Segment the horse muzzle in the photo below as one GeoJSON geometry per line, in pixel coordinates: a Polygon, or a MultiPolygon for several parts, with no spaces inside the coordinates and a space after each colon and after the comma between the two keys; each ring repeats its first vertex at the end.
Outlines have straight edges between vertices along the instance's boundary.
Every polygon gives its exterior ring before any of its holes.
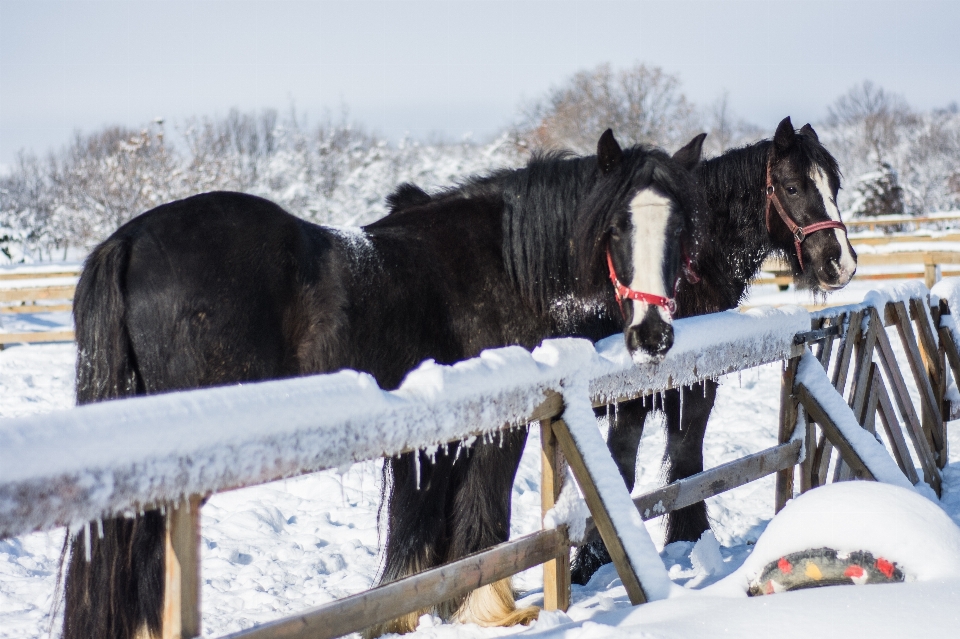
{"type": "Polygon", "coordinates": [[[624,333],[626,345],[631,354],[639,350],[653,357],[662,357],[672,347],[674,340],[674,330],[671,322],[664,319],[659,307],[649,304],[642,320],[627,327],[624,333]]]}
{"type": "Polygon", "coordinates": [[[848,254],[838,257],[831,257],[823,261],[816,269],[815,275],[821,288],[825,291],[833,291],[844,287],[851,281],[857,270],[856,254],[848,244],[848,254]]]}

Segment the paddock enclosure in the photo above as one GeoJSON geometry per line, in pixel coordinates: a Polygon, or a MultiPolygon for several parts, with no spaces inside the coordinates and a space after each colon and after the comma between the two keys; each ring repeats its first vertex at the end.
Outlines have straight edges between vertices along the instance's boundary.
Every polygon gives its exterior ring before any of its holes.
{"type": "MultiPolygon", "coordinates": [[[[721,313],[676,321],[676,344],[662,361],[632,361],[619,334],[595,344],[575,339],[548,340],[531,353],[517,347],[496,349],[450,367],[427,363],[411,373],[397,391],[383,392],[368,375],[351,372],[104,402],[35,417],[5,420],[0,431],[0,539],[161,506],[168,522],[164,638],[200,635],[200,510],[207,495],[415,449],[468,443],[510,428],[539,427],[542,447],[541,512],[549,513],[559,497],[567,463],[591,511],[583,541],[602,536],[633,604],[664,597],[665,570],[644,557],[643,528],[626,525],[614,502],[627,493],[609,490],[598,428],[584,428],[584,409],[654,394],[669,388],[778,361],[783,362],[778,444],[767,449],[633,498],[639,519],[649,520],[776,472],[776,510],[795,495],[830,482],[862,477],[907,486],[924,482],[939,493],[947,454],[946,424],[960,409],[954,380],[960,378],[956,329],[949,303],[960,290],[960,279],[938,283],[932,298],[919,282],[868,295],[864,303],[809,312],[797,307],[721,313]]],[[[228,636],[235,637],[336,637],[417,610],[542,563],[545,609],[564,609],[569,605],[571,541],[565,521],[443,566],[228,636]]]]}

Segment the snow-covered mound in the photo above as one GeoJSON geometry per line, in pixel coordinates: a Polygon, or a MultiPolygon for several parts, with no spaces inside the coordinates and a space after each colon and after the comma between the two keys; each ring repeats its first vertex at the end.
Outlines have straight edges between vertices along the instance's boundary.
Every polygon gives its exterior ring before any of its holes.
{"type": "Polygon", "coordinates": [[[960,529],[938,505],[914,491],[882,483],[856,481],[831,484],[810,491],[791,501],[768,525],[751,554],[739,569],[721,581],[705,589],[706,594],[745,595],[748,584],[758,576],[767,564],[795,551],[827,547],[845,553],[865,550],[896,562],[909,581],[930,581],[960,575],[960,529]]]}

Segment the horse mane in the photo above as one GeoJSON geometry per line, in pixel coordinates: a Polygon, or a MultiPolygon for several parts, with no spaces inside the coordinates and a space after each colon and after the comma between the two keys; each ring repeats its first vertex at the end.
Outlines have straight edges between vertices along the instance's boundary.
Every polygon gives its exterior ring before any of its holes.
{"type": "Polygon", "coordinates": [[[426,205],[431,201],[431,196],[419,186],[408,182],[401,184],[390,194],[386,198],[386,204],[391,213],[412,207],[426,205]]]}
{"type": "Polygon", "coordinates": [[[624,209],[638,189],[650,186],[673,201],[686,202],[695,194],[693,183],[680,183],[676,175],[683,173],[665,152],[654,147],[639,145],[624,150],[621,164],[608,174],[600,174],[596,156],[576,156],[565,150],[534,154],[525,167],[517,169],[500,169],[486,175],[469,177],[457,185],[429,194],[417,185],[402,183],[387,199],[390,217],[407,213],[424,206],[434,206],[458,199],[489,200],[502,206],[502,241],[504,264],[507,274],[535,310],[545,312],[561,298],[575,294],[589,294],[597,289],[607,275],[602,267],[609,228],[616,214],[624,209]]]}

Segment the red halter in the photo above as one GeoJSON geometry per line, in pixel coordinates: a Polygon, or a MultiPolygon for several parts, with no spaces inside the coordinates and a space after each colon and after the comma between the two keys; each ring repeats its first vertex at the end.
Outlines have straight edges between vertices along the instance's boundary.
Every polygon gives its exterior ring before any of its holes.
{"type": "Polygon", "coordinates": [[[618,302],[623,313],[623,300],[628,299],[645,302],[663,308],[673,315],[676,310],[676,304],[674,299],[647,293],[636,291],[620,283],[617,277],[610,253],[608,248],[606,255],[609,271],[609,277],[615,288],[618,302]]]}
{"type": "Polygon", "coordinates": [[[772,159],[768,158],[766,173],[766,195],[767,199],[765,215],[767,232],[770,232],[770,214],[771,204],[775,207],[781,218],[794,238],[795,250],[802,271],[803,263],[801,249],[801,243],[811,234],[817,231],[836,228],[846,231],[845,225],[839,221],[830,220],[816,223],[801,227],[793,220],[785,210],[776,193],[772,181],[771,171],[772,159]]]}

